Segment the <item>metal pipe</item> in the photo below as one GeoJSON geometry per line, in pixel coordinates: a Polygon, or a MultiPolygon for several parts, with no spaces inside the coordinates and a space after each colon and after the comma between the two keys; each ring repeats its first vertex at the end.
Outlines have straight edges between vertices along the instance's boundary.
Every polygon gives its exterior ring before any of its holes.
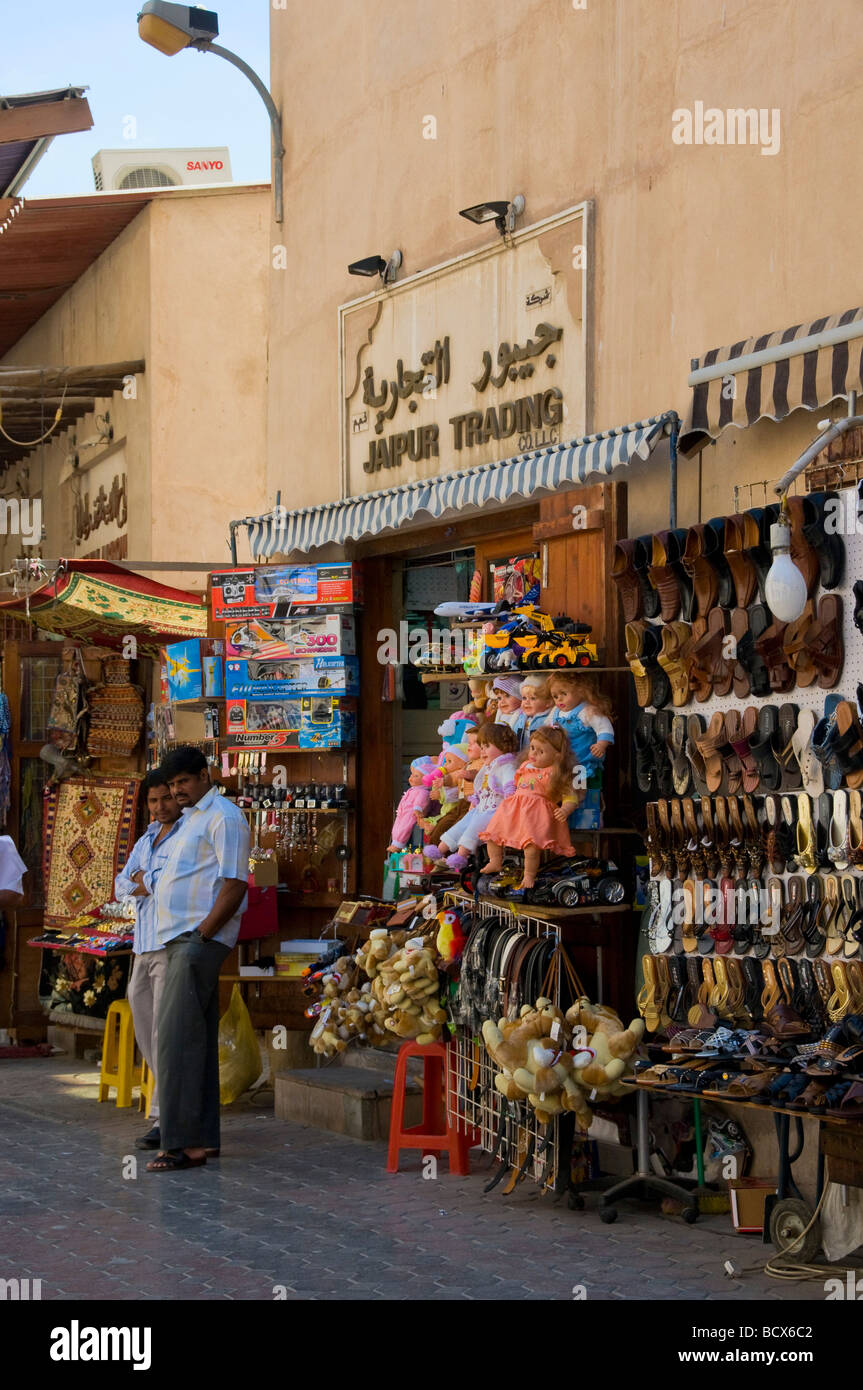
{"type": "Polygon", "coordinates": [[[255,71],[235,53],[206,39],[198,39],[187,46],[203,52],[210,52],[222,57],[241,71],[257,90],[265,105],[271,123],[273,166],[273,185],[276,223],[281,224],[283,220],[283,172],[282,163],[285,150],[283,145],[281,115],[267,87],[255,71]]]}
{"type": "MultiPolygon", "coordinates": [[[[805,468],[827,445],[850,429],[863,425],[863,416],[854,414],[834,422],[815,439],[802,453],[775,486],[774,490],[779,495],[784,494],[796,478],[805,468]]],[[[851,393],[855,398],[856,405],[856,393],[851,393]]]]}
{"type": "Polygon", "coordinates": [[[807,336],[786,344],[782,344],[691,370],[687,384],[694,386],[779,361],[783,361],[808,352],[863,337],[863,319],[856,322],[807,336]]]}
{"type": "Polygon", "coordinates": [[[666,427],[669,431],[670,441],[669,505],[669,529],[675,529],[677,525],[678,497],[678,442],[680,423],[680,417],[674,412],[668,412],[666,427]]]}

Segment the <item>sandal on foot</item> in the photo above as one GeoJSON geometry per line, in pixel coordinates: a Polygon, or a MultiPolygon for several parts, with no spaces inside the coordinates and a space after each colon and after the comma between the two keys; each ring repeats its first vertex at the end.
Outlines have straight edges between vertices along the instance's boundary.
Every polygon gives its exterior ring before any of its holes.
{"type": "Polygon", "coordinates": [[[206,1156],[198,1158],[190,1158],[183,1150],[177,1151],[164,1151],[157,1154],[155,1158],[146,1164],[146,1172],[159,1172],[176,1171],[205,1165],[207,1161],[206,1156]]]}

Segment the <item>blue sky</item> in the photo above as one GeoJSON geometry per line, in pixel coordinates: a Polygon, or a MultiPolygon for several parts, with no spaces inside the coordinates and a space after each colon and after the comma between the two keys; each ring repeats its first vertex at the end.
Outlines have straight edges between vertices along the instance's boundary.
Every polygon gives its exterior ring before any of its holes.
{"type": "MultiPolygon", "coordinates": [[[[25,197],[66,195],[94,191],[90,158],[100,148],[151,148],[228,145],[235,182],[269,181],[269,123],[262,101],[246,78],[223,59],[188,50],[167,58],[137,38],[137,0],[4,0],[0,56],[0,93],[11,95],[71,85],[85,86],[95,126],[88,132],[57,137],[22,190],[25,197]],[[124,139],[124,121],[130,116],[135,118],[137,139],[124,139]]],[[[219,42],[242,57],[269,83],[269,0],[225,0],[213,5],[219,16],[219,42]]]]}

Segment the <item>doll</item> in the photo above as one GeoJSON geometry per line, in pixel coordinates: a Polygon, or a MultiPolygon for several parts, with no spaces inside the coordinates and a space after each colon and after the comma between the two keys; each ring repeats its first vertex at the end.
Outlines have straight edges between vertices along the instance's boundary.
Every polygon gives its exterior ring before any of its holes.
{"type": "Polygon", "coordinates": [[[578,782],[587,791],[573,822],[573,828],[596,828],[600,822],[600,797],[605,756],[614,739],[610,700],[599,691],[593,678],[573,673],[554,673],[548,681],[555,707],[548,724],[563,728],[569,739],[578,782]]]}
{"type": "Polygon", "coordinates": [[[425,847],[427,853],[428,846],[436,847],[442,834],[465,814],[469,808],[466,800],[460,795],[460,781],[467,763],[467,749],[465,745],[446,743],[434,771],[424,779],[425,785],[429,787],[431,803],[439,803],[439,813],[420,820],[419,823],[425,831],[425,847]]]}
{"type": "Polygon", "coordinates": [[[388,848],[388,853],[403,849],[409,843],[421,813],[428,807],[430,796],[429,788],[423,784],[423,779],[435,764],[428,756],[412,760],[408,787],[400,800],[391,833],[391,841],[388,848]]]}
{"type": "Polygon", "coordinates": [[[440,837],[440,848],[451,851],[446,861],[448,868],[460,871],[468,866],[469,856],[476,852],[479,842],[479,832],[487,827],[498,806],[515,790],[517,738],[508,725],[486,723],[479,729],[478,738],[482,759],[482,767],[476,778],[470,802],[471,810],[440,837]]]}
{"type": "Polygon", "coordinates": [[[479,737],[479,728],[474,727],[467,730],[464,739],[467,755],[467,761],[464,772],[455,780],[462,798],[470,798],[474,790],[475,779],[483,764],[481,747],[479,737]]]}
{"type": "Polygon", "coordinates": [[[572,757],[567,736],[561,728],[545,727],[538,728],[530,737],[527,754],[515,774],[516,790],[501,803],[485,830],[479,833],[479,839],[487,843],[489,856],[488,874],[498,874],[502,868],[504,846],[524,850],[524,872],[521,884],[507,895],[517,901],[534,887],[542,849],[552,850],[555,854],[571,857],[576,853],[571,843],[567,820],[580,798],[572,789],[572,757]]]}
{"type": "Polygon", "coordinates": [[[521,713],[521,696],[522,682],[521,678],[510,675],[496,677],[493,683],[492,691],[497,703],[497,708],[495,718],[497,723],[503,723],[513,729],[521,713]]]}
{"type": "Polygon", "coordinates": [[[521,689],[522,711],[512,726],[519,739],[521,750],[526,748],[533,733],[548,722],[554,705],[549,690],[548,677],[532,673],[523,679],[521,689]]]}

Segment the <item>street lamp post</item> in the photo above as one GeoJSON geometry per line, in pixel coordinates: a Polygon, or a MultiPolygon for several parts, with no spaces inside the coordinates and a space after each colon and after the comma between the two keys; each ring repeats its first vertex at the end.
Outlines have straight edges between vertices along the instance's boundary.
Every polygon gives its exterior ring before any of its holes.
{"type": "Polygon", "coordinates": [[[276,223],[283,222],[283,161],[284,151],[280,113],[268,89],[255,71],[235,53],[213,42],[218,35],[218,16],[215,12],[161,0],[146,0],[138,16],[138,31],[141,39],[164,54],[171,56],[185,48],[192,48],[220,56],[237,68],[248,78],[263,100],[270,120],[273,163],[273,186],[276,223]]]}

